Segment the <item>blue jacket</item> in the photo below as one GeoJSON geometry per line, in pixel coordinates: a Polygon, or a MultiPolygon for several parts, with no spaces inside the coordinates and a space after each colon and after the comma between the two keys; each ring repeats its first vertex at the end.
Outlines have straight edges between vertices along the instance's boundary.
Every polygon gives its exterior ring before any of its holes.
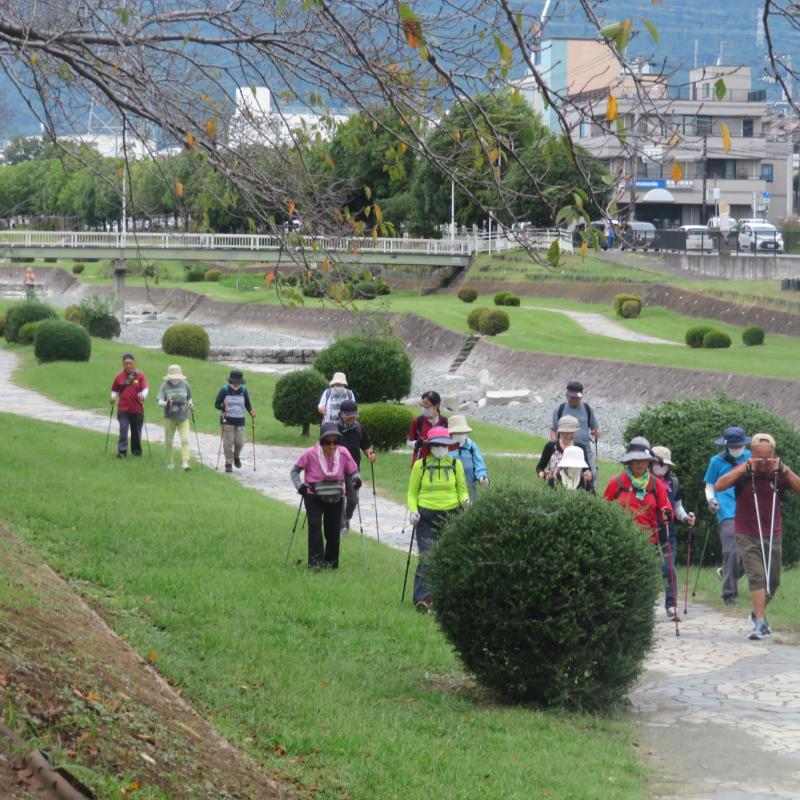
{"type": "Polygon", "coordinates": [[[463,443],[459,445],[457,450],[451,450],[449,454],[459,459],[462,463],[468,488],[471,493],[477,480],[488,476],[486,465],[479,448],[472,440],[467,437],[463,443]]]}

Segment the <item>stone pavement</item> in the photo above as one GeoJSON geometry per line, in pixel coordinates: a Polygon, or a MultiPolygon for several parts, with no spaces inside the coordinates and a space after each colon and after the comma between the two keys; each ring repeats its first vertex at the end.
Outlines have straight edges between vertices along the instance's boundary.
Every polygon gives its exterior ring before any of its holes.
{"type": "MultiPolygon", "coordinates": [[[[657,643],[648,660],[645,675],[631,694],[634,718],[639,726],[643,758],[656,768],[652,790],[655,796],[677,800],[784,800],[800,798],[800,649],[781,643],[780,631],[764,642],[748,642],[747,606],[743,601],[739,616],[725,615],[693,603],[676,639],[673,624],[667,621],[662,608],[657,609],[657,643]]],[[[73,409],[12,384],[11,375],[19,362],[15,354],[0,348],[0,411],[17,414],[24,407],[26,416],[107,433],[109,416],[73,409]]],[[[256,445],[256,472],[252,468],[253,445],[245,447],[243,467],[231,476],[268,496],[296,507],[299,501],[288,474],[299,449],[262,445],[256,445]]],[[[402,533],[406,509],[379,496],[381,541],[402,550],[408,548],[409,527],[402,533]]],[[[375,539],[375,520],[369,479],[362,490],[364,533],[375,539]]],[[[219,437],[200,433],[203,461],[213,469],[218,451],[219,437]]],[[[163,442],[163,428],[152,419],[147,423],[151,442],[163,442]]],[[[169,479],[192,479],[176,469],[169,479]]],[[[303,544],[295,543],[295,557],[304,551],[303,544]]],[[[192,430],[192,451],[196,453],[197,443],[192,430]]],[[[117,429],[113,422],[110,453],[117,429]]]]}

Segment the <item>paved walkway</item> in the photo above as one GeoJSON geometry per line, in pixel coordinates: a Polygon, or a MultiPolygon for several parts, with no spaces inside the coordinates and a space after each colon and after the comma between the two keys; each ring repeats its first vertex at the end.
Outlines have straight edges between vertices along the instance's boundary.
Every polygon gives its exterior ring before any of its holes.
{"type": "MultiPolygon", "coordinates": [[[[647,663],[647,672],[631,697],[642,740],[642,755],[660,771],[653,788],[658,796],[686,800],[778,800],[800,798],[800,648],[781,644],[779,634],[764,642],[747,642],[746,604],[739,616],[725,615],[694,604],[681,625],[681,638],[675,638],[674,625],[667,621],[662,609],[657,610],[657,644],[647,663]]],[[[17,355],[0,348],[0,412],[16,413],[23,406],[30,417],[107,433],[109,416],[74,409],[13,385],[10,377],[17,364],[17,355]]],[[[231,476],[269,496],[297,507],[298,499],[287,474],[299,450],[291,448],[256,445],[257,471],[252,470],[252,446],[245,447],[243,467],[231,476]]],[[[381,541],[402,550],[408,547],[409,527],[402,536],[405,509],[400,505],[380,498],[381,541]]],[[[375,524],[371,490],[366,484],[362,490],[364,532],[375,539],[375,524]]],[[[213,466],[218,451],[219,437],[200,433],[203,461],[213,466]]],[[[163,428],[152,420],[148,425],[151,442],[163,442],[163,428]]],[[[304,552],[304,547],[295,543],[295,557],[304,552]]],[[[197,452],[194,434],[191,447],[197,452]]]]}
{"type": "Polygon", "coordinates": [[[563,314],[569,317],[590,333],[630,342],[656,344],[677,346],[681,343],[643,334],[632,331],[620,324],[598,313],[586,312],[580,312],[562,309],[536,306],[522,306],[528,310],[538,310],[563,314]]]}

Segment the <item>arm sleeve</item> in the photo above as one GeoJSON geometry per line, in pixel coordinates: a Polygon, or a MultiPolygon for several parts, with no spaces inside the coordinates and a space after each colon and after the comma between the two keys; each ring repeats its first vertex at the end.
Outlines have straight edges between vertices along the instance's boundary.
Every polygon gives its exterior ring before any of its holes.
{"type": "Polygon", "coordinates": [[[223,410],[223,406],[225,393],[225,388],[220,389],[215,399],[214,406],[217,409],[221,411],[223,410]]]}
{"type": "Polygon", "coordinates": [[[362,451],[367,451],[372,445],[368,434],[366,430],[363,426],[360,426],[360,447],[362,451]]]}
{"type": "Polygon", "coordinates": [[[187,399],[187,403],[191,403],[192,401],[192,394],[190,386],[188,382],[186,382],[187,399]]]}
{"type": "Polygon", "coordinates": [[[295,489],[299,489],[302,482],[300,475],[302,468],[296,463],[292,468],[290,472],[290,476],[295,489]]]}
{"type": "Polygon", "coordinates": [[[677,499],[675,503],[674,508],[675,514],[678,521],[683,522],[687,519],[689,515],[683,507],[682,500],[677,499]]]}
{"type": "Polygon", "coordinates": [[[603,494],[604,499],[612,502],[616,500],[620,492],[618,479],[616,476],[611,478],[603,494]]]}
{"type": "Polygon", "coordinates": [[[455,459],[455,463],[456,467],[455,471],[456,487],[459,505],[464,503],[469,500],[469,492],[467,487],[463,465],[459,459],[455,459]]]}
{"type": "Polygon", "coordinates": [[[407,438],[407,444],[411,446],[415,446],[416,440],[416,430],[417,418],[415,417],[410,424],[408,433],[407,438]]]}
{"type": "Polygon", "coordinates": [[[322,394],[319,401],[318,406],[319,407],[323,407],[327,408],[326,396],[327,396],[329,390],[326,389],[322,394]]]}
{"type": "Polygon", "coordinates": [[[555,431],[557,430],[558,418],[558,407],[553,412],[550,430],[555,431]]]}
{"type": "Polygon", "coordinates": [[[708,502],[716,497],[715,488],[713,483],[705,483],[705,497],[708,502]]]}
{"type": "Polygon", "coordinates": [[[546,443],[536,467],[536,471],[537,473],[546,469],[549,464],[549,461],[555,445],[554,441],[546,443]]]}
{"type": "Polygon", "coordinates": [[[118,377],[115,377],[114,382],[113,380],[111,389],[112,393],[118,394],[120,390],[121,386],[120,381],[119,383],[118,377]]]}
{"type": "Polygon", "coordinates": [[[252,412],[252,407],[249,392],[245,387],[244,392],[244,399],[245,407],[248,412],[252,412]]]}
{"type": "Polygon", "coordinates": [[[349,451],[344,446],[340,445],[339,449],[345,462],[344,471],[346,475],[358,475],[358,466],[349,451]]]}
{"type": "Polygon", "coordinates": [[[488,473],[485,462],[479,447],[473,441],[473,465],[474,475],[476,479],[487,477],[488,473]]]}
{"type": "Polygon", "coordinates": [[[410,512],[418,512],[418,498],[422,475],[422,462],[417,460],[412,467],[409,479],[409,484],[407,494],[407,504],[410,512]]]}
{"type": "Polygon", "coordinates": [[[167,406],[167,401],[165,391],[165,385],[163,382],[159,388],[157,397],[157,401],[160,406],[167,406]]]}
{"type": "Polygon", "coordinates": [[[668,493],[664,483],[660,480],[656,480],[656,484],[655,489],[658,508],[659,511],[666,509],[672,510],[672,507],[669,501],[668,493]]]}
{"type": "Polygon", "coordinates": [[[599,423],[595,414],[594,410],[590,405],[590,412],[588,416],[588,425],[590,432],[592,429],[599,428],[599,423]]]}
{"type": "Polygon", "coordinates": [[[143,399],[146,399],[149,393],[149,386],[145,385],[142,389],[141,392],[143,399]]]}

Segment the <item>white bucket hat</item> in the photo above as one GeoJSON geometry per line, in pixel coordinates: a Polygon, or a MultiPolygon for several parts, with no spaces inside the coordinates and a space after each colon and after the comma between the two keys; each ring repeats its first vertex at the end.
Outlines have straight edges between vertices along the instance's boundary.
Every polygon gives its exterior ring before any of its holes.
{"type": "Polygon", "coordinates": [[[586,463],[583,448],[576,446],[570,446],[565,449],[562,457],[558,465],[559,468],[579,468],[584,469],[588,468],[588,464],[586,463]]]}
{"type": "Polygon", "coordinates": [[[164,376],[164,380],[184,380],[186,379],[182,372],[181,368],[178,364],[174,364],[169,366],[167,370],[167,374],[164,376]]]}
{"type": "Polygon", "coordinates": [[[449,418],[448,425],[448,429],[451,434],[471,433],[473,429],[467,424],[466,417],[462,415],[454,415],[449,418]]]}
{"type": "Polygon", "coordinates": [[[342,372],[335,372],[331,380],[329,385],[332,386],[336,384],[341,384],[347,386],[347,382],[345,374],[342,372]]]}

